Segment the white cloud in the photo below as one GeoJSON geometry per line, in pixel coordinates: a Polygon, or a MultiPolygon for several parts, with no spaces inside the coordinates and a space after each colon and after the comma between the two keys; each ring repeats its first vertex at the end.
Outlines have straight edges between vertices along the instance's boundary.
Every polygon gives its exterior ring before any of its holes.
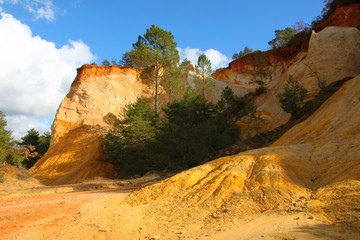
{"type": "Polygon", "coordinates": [[[1,68],[0,75],[0,110],[4,112],[7,116],[9,129],[13,130],[15,136],[24,135],[29,128],[33,127],[37,128],[46,125],[48,129],[58,107],[60,103],[68,91],[70,86],[76,75],[76,69],[85,63],[90,63],[96,59],[91,52],[89,47],[81,41],[74,41],[70,40],[68,44],[61,47],[57,48],[53,42],[47,41],[38,36],[33,36],[30,28],[26,25],[15,19],[11,14],[1,13],[0,24],[0,64],[1,68]]]}
{"type": "Polygon", "coordinates": [[[205,54],[209,60],[210,60],[212,65],[212,69],[215,70],[219,68],[226,67],[230,61],[226,56],[217,50],[213,49],[208,49],[204,51],[202,51],[198,48],[194,48],[186,47],[185,49],[177,48],[179,52],[181,60],[187,59],[193,63],[195,66],[197,63],[198,58],[201,54],[205,54]]]}
{"type": "Polygon", "coordinates": [[[8,3],[13,5],[18,4],[20,4],[25,10],[34,15],[35,20],[41,19],[45,19],[46,21],[50,22],[55,20],[56,12],[56,7],[53,3],[53,0],[0,0],[0,4],[8,3]]]}
{"type": "Polygon", "coordinates": [[[202,51],[200,49],[196,48],[194,48],[186,47],[185,49],[177,48],[177,49],[179,52],[181,60],[187,59],[193,63],[193,64],[197,64],[198,57],[202,54],[202,51]]]}
{"type": "Polygon", "coordinates": [[[55,10],[56,10],[55,6],[52,1],[53,0],[35,0],[31,1],[26,1],[26,5],[25,6],[28,11],[33,14],[34,14],[36,20],[39,19],[44,19],[48,21],[54,21],[55,19],[55,10]]]}
{"type": "Polygon", "coordinates": [[[217,50],[213,49],[209,49],[204,52],[204,53],[211,62],[214,67],[212,68],[215,69],[225,67],[227,66],[230,61],[226,56],[217,50]]]}
{"type": "Polygon", "coordinates": [[[24,136],[27,132],[29,129],[34,128],[41,133],[45,132],[50,131],[50,130],[49,126],[53,123],[51,119],[43,118],[38,118],[30,116],[22,115],[16,115],[12,116],[6,116],[7,124],[7,128],[12,130],[13,132],[13,136],[15,139],[19,139],[24,136]]]}

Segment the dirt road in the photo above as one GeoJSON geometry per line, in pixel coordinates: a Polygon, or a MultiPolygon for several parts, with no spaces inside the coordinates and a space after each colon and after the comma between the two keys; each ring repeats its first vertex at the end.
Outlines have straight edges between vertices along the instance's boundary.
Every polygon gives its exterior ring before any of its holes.
{"type": "MultiPolygon", "coordinates": [[[[11,239],[56,239],[59,234],[64,230],[65,226],[76,224],[83,217],[85,213],[81,210],[83,206],[98,201],[96,200],[105,199],[116,195],[118,197],[131,190],[116,189],[114,190],[108,189],[106,190],[102,190],[90,192],[84,192],[57,194],[53,194],[41,196],[4,200],[0,200],[0,239],[8,240],[11,239]]],[[[75,239],[78,239],[75,234],[75,239]]]]}
{"type": "Polygon", "coordinates": [[[356,232],[348,232],[343,229],[317,218],[317,216],[303,212],[282,215],[274,213],[268,213],[254,217],[248,223],[233,222],[221,225],[221,219],[208,228],[204,225],[193,226],[190,222],[184,225],[174,217],[166,219],[156,216],[149,215],[149,204],[133,206],[127,204],[126,198],[133,189],[106,189],[86,192],[60,193],[29,197],[24,197],[0,200],[0,240],[56,240],[81,239],[128,240],[139,239],[143,240],[158,239],[197,239],[201,240],[228,239],[246,240],[251,239],[283,240],[288,239],[304,240],[309,239],[327,239],[331,240],[350,239],[358,239],[356,232]]]}

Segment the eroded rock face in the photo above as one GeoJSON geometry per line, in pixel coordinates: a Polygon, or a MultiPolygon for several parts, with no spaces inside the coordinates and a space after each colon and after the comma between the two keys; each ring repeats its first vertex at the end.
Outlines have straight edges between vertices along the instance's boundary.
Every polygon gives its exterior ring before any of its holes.
{"type": "Polygon", "coordinates": [[[316,79],[314,81],[318,80],[324,82],[325,85],[344,78],[347,77],[356,77],[360,72],[360,31],[356,28],[350,28],[328,27],[318,33],[313,32],[311,36],[308,53],[307,62],[308,66],[305,73],[306,76],[313,75],[316,79]]]}
{"type": "Polygon", "coordinates": [[[146,92],[150,89],[142,83],[139,77],[140,73],[136,69],[130,68],[124,68],[116,66],[102,67],[94,65],[85,65],[78,69],[77,76],[73,83],[69,92],[62,102],[57,112],[52,128],[52,143],[56,143],[63,136],[72,129],[82,126],[92,126],[107,127],[113,123],[114,118],[118,117],[126,104],[134,102],[140,96],[147,96],[146,92]]]}
{"type": "MultiPolygon", "coordinates": [[[[239,124],[246,127],[242,133],[244,138],[260,132],[271,130],[287,122],[291,115],[286,113],[282,109],[276,95],[283,90],[284,85],[290,76],[299,81],[308,91],[307,101],[313,99],[319,91],[321,86],[349,77],[354,77],[360,74],[360,29],[349,27],[328,27],[317,33],[313,32],[311,36],[308,50],[299,52],[296,56],[291,59],[283,58],[271,58],[271,52],[264,53],[268,60],[266,68],[267,76],[263,79],[267,92],[256,97],[257,111],[257,115],[262,119],[262,123],[251,123],[255,126],[249,126],[245,120],[239,124]]],[[[214,76],[217,80],[225,82],[230,85],[233,89],[241,89],[241,91],[234,91],[240,93],[247,94],[255,91],[259,84],[256,80],[256,74],[251,66],[251,56],[231,62],[228,68],[217,71],[214,76]]]]}
{"type": "Polygon", "coordinates": [[[104,67],[93,65],[85,65],[78,69],[78,74],[71,87],[69,92],[62,102],[57,112],[52,128],[51,145],[46,155],[35,164],[31,170],[34,176],[47,184],[57,184],[72,183],[97,176],[110,177],[114,176],[114,169],[112,165],[105,162],[101,157],[102,146],[101,139],[104,132],[112,125],[114,121],[121,113],[126,105],[135,101],[140,97],[151,97],[151,87],[142,83],[139,77],[139,73],[136,69],[120,67],[116,66],[104,67]]]}

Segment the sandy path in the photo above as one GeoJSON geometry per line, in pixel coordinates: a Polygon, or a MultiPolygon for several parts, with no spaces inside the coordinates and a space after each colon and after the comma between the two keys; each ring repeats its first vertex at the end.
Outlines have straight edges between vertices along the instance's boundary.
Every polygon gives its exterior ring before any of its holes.
{"type": "Polygon", "coordinates": [[[140,205],[133,207],[129,206],[125,200],[131,190],[117,189],[109,189],[89,192],[66,193],[54,194],[41,196],[0,200],[0,240],[64,240],[73,239],[128,240],[139,239],[144,240],[171,239],[186,239],[213,240],[217,239],[242,240],[264,239],[271,240],[305,240],[309,239],[332,240],[359,239],[359,235],[355,232],[347,231],[324,220],[315,215],[303,212],[298,212],[287,214],[266,213],[255,217],[247,223],[233,221],[231,224],[221,225],[220,220],[207,227],[200,223],[195,226],[190,222],[185,224],[177,219],[165,219],[147,215],[149,205],[140,205]],[[177,230],[181,227],[181,231],[177,230]]]}
{"type": "Polygon", "coordinates": [[[340,227],[330,224],[331,223],[321,221],[311,214],[303,213],[296,213],[294,214],[286,215],[272,214],[259,216],[247,223],[238,226],[234,226],[231,230],[212,237],[211,239],[252,240],[304,240],[313,239],[326,240],[335,240],[358,239],[360,236],[354,232],[344,230],[340,227]]]}
{"type": "MultiPolygon", "coordinates": [[[[43,196],[32,197],[12,199],[0,200],[0,239],[8,240],[11,239],[70,239],[75,237],[75,239],[93,239],[88,236],[84,236],[81,238],[76,237],[76,232],[73,226],[79,227],[81,225],[85,226],[95,224],[90,221],[87,223],[83,221],[89,216],[91,216],[91,211],[85,207],[85,212],[81,209],[89,204],[94,204],[98,207],[94,208],[104,207],[97,202],[116,196],[118,200],[116,203],[120,202],[129,190],[117,189],[115,190],[102,190],[90,192],[84,192],[60,194],[54,194],[43,196]]],[[[103,218],[105,216],[97,214],[96,218],[103,218]]]]}

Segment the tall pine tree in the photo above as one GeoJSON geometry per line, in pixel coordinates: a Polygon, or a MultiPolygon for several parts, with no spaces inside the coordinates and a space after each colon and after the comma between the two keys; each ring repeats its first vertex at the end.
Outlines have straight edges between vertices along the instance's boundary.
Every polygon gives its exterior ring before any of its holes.
{"type": "Polygon", "coordinates": [[[142,76],[144,78],[154,82],[155,91],[154,94],[154,103],[155,115],[157,116],[159,112],[159,85],[169,71],[178,65],[180,59],[179,54],[176,48],[177,44],[174,40],[173,34],[157,26],[152,25],[143,36],[138,36],[138,41],[133,44],[133,50],[126,53],[128,60],[133,66],[144,69],[142,76]]]}

